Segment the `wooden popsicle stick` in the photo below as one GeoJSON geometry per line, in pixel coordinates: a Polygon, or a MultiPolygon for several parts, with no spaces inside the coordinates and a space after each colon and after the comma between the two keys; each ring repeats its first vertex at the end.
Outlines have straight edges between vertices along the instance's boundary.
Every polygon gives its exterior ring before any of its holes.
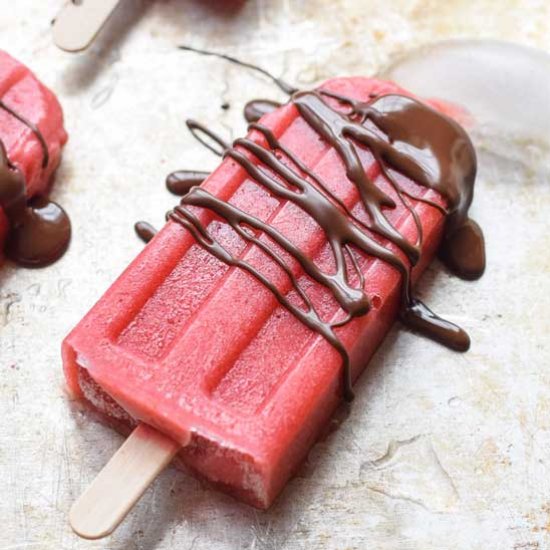
{"type": "Polygon", "coordinates": [[[139,499],[148,487],[183,446],[147,425],[139,424],[120,448],[101,471],[89,487],[74,504],[71,509],[69,518],[72,529],[80,536],[87,539],[96,539],[105,537],[112,533],[139,499]]]}
{"type": "Polygon", "coordinates": [[[88,47],[113,12],[121,0],[81,0],[75,1],[69,0],[53,22],[53,36],[55,44],[60,48],[66,51],[73,52],[81,51],[88,47]]]}

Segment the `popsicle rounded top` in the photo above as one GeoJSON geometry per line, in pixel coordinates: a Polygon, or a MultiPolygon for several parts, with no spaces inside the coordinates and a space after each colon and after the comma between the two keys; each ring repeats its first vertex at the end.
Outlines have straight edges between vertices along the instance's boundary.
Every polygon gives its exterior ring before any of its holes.
{"type": "Polygon", "coordinates": [[[45,198],[53,175],[61,160],[61,150],[68,138],[63,123],[63,115],[59,102],[53,93],[41,83],[29,69],[0,49],[0,254],[6,246],[6,252],[13,259],[27,266],[43,265],[55,260],[66,250],[70,237],[70,224],[67,216],[61,207],[45,198]]]}

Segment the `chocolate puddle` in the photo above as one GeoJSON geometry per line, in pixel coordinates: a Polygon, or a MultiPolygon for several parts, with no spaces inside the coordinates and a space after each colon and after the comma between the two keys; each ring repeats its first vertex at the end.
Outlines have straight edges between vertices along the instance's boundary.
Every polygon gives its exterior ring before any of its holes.
{"type": "Polygon", "coordinates": [[[42,150],[43,158],[42,164],[42,168],[46,168],[49,163],[49,152],[46,141],[43,135],[37,126],[26,118],[10,107],[1,100],[0,101],[0,108],[4,110],[19,121],[30,129],[34,134],[38,140],[40,144],[42,150]]]}
{"type": "MultiPolygon", "coordinates": [[[[67,249],[71,235],[71,227],[69,217],[61,206],[43,196],[34,197],[28,201],[26,194],[26,184],[23,174],[9,159],[3,143],[0,139],[0,205],[8,219],[9,227],[5,251],[7,256],[18,264],[28,267],[40,267],[45,266],[59,259],[67,249]]],[[[38,127],[0,100],[0,107],[22,123],[29,127],[37,138],[41,146],[43,154],[42,168],[47,168],[49,161],[48,145],[38,127]]]]}
{"type": "Polygon", "coordinates": [[[43,267],[55,261],[63,255],[67,248],[70,241],[71,230],[70,221],[65,211],[58,204],[43,197],[35,197],[29,201],[23,217],[12,227],[6,247],[7,256],[20,265],[28,267],[43,267]]]}
{"type": "Polygon", "coordinates": [[[464,279],[469,280],[474,280],[479,278],[483,274],[486,264],[486,259],[483,233],[477,222],[469,218],[465,218],[454,230],[448,231],[445,240],[439,250],[439,257],[455,274],[464,279]]]}

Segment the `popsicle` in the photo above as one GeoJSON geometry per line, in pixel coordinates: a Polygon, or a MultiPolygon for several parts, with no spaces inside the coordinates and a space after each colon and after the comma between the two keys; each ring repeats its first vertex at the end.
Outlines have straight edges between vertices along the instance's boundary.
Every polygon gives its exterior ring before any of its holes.
{"type": "Polygon", "coordinates": [[[62,148],[67,140],[61,107],[55,95],[39,81],[29,69],[0,49],[0,263],[6,246],[8,255],[23,265],[40,265],[51,262],[61,255],[66,248],[70,237],[70,224],[64,211],[56,204],[45,199],[52,177],[60,162],[62,148]],[[28,204],[29,199],[41,197],[28,204]]]}
{"type": "Polygon", "coordinates": [[[145,425],[173,443],[177,461],[217,486],[259,509],[269,507],[319,436],[342,397],[352,399],[352,386],[398,315],[409,325],[456,349],[468,349],[469,338],[461,329],[435,315],[412,295],[412,286],[443,242],[458,272],[479,277],[484,267],[482,232],[466,214],[472,199],[476,165],[475,152],[464,130],[454,120],[418,101],[392,83],[359,77],[329,80],[319,91],[294,93],[290,102],[252,124],[247,138],[236,141],[221,164],[200,187],[190,188],[163,228],[63,342],[63,363],[70,393],[102,414],[105,421],[122,431],[145,425]],[[478,244],[478,255],[464,254],[467,243],[478,244]]]}

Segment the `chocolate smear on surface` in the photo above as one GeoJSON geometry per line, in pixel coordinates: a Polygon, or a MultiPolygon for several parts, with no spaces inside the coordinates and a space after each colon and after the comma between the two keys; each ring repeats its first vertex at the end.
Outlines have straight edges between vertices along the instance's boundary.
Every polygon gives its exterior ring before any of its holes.
{"type": "Polygon", "coordinates": [[[228,61],[238,66],[250,69],[265,76],[273,82],[285,93],[291,95],[299,90],[283,80],[274,76],[273,74],[259,66],[251,63],[246,62],[232,56],[208,50],[193,47],[185,45],[180,45],[177,49],[197,53],[201,55],[214,57],[228,61]]]}
{"type": "MultiPolygon", "coordinates": [[[[62,207],[43,196],[38,196],[28,199],[26,195],[26,184],[24,176],[17,166],[10,161],[3,143],[0,139],[0,206],[7,217],[9,225],[5,251],[7,256],[18,264],[28,267],[40,267],[48,265],[60,258],[68,247],[71,236],[71,224],[68,216],[62,207]]],[[[43,155],[42,168],[47,168],[49,161],[48,148],[44,137],[37,126],[8,106],[0,100],[0,107],[22,123],[30,128],[40,143],[43,155]]]]}
{"type": "Polygon", "coordinates": [[[269,289],[281,304],[304,324],[324,337],[342,355],[345,399],[352,400],[350,359],[335,330],[357,316],[365,315],[372,307],[364,288],[364,279],[355,256],[355,250],[382,260],[398,271],[402,278],[401,319],[408,326],[453,349],[464,351],[470,346],[469,337],[462,329],[438,316],[412,295],[411,270],[420,257],[423,243],[421,222],[410,201],[421,201],[448,214],[441,254],[455,273],[472,279],[482,273],[485,261],[483,235],[477,224],[468,218],[476,172],[475,151],[465,131],[450,118],[411,98],[393,94],[373,98],[366,103],[328,93],[298,92],[291,100],[310,127],[337,152],[345,167],[347,176],[356,188],[369,223],[360,221],[341,200],[331,192],[319,176],[283,145],[268,128],[258,123],[251,124],[252,137],[238,139],[223,154],[242,166],[250,178],[278,198],[292,202],[314,219],[324,232],[331,248],[336,269],[330,272],[323,271],[312,259],[274,227],[211,194],[201,187],[184,186],[185,195],[169,217],[189,230],[201,246],[226,264],[244,269],[269,289]],[[231,226],[242,239],[258,247],[285,271],[302,305],[296,305],[256,268],[241,257],[235,256],[213,237],[189,206],[207,209],[231,226]],[[372,153],[402,204],[413,217],[417,230],[417,242],[411,243],[390,222],[384,211],[397,207],[395,200],[381,190],[366,174],[359,155],[359,149],[367,149],[372,153]],[[324,321],[283,255],[279,253],[281,249],[293,258],[310,278],[327,288],[346,314],[339,322],[324,321]],[[447,200],[446,208],[428,199],[413,196],[401,187],[395,174],[400,174],[427,188],[434,189],[447,200]],[[336,107],[324,99],[328,95],[340,103],[336,107]],[[277,244],[277,249],[269,245],[269,239],[277,244]],[[261,234],[269,237],[268,241],[259,238],[261,234]],[[380,236],[388,242],[382,245],[380,236]]]}

